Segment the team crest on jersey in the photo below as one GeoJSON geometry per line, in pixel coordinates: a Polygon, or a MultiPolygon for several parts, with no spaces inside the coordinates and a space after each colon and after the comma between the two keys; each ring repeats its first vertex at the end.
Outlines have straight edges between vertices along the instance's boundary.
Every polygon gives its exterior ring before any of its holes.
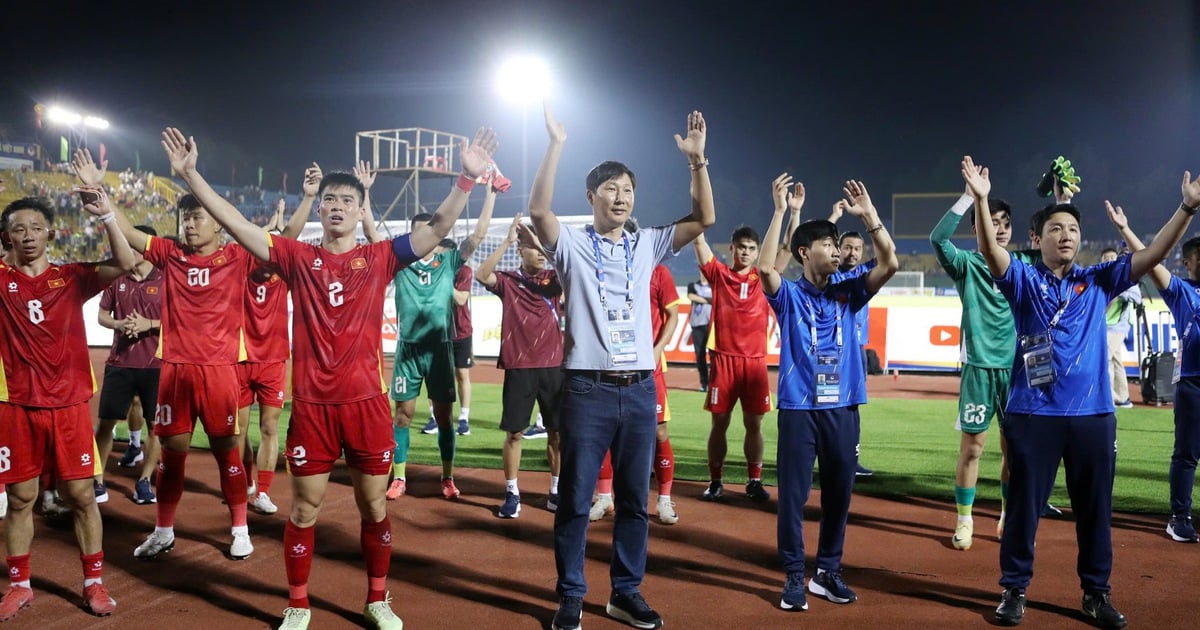
{"type": "Polygon", "coordinates": [[[1075,286],[1075,291],[1076,295],[1081,295],[1087,288],[1087,283],[1081,283],[1075,286]]]}
{"type": "Polygon", "coordinates": [[[159,293],[159,291],[158,287],[152,286],[148,287],[147,286],[146,292],[150,295],[154,295],[159,293]]]}
{"type": "Polygon", "coordinates": [[[363,269],[367,267],[367,262],[365,258],[361,257],[358,257],[351,260],[350,265],[351,269],[363,269]]]}
{"type": "Polygon", "coordinates": [[[760,278],[759,277],[756,271],[751,271],[748,276],[748,278],[751,282],[756,281],[760,278]]]}
{"type": "Polygon", "coordinates": [[[49,288],[61,288],[66,286],[65,280],[60,278],[53,278],[48,281],[49,288]]]}
{"type": "Polygon", "coordinates": [[[313,270],[321,270],[323,267],[323,261],[320,257],[313,260],[311,268],[313,270]]]}
{"type": "Polygon", "coordinates": [[[214,265],[222,265],[226,263],[227,262],[226,258],[222,255],[214,259],[213,264],[214,265]]]}
{"type": "Polygon", "coordinates": [[[438,260],[434,260],[431,265],[432,268],[436,268],[440,266],[440,261],[438,260]]]}

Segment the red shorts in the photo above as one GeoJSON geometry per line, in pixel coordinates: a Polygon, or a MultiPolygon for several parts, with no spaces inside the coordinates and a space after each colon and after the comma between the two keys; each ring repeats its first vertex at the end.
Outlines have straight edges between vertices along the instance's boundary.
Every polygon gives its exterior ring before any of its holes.
{"type": "Polygon", "coordinates": [[[768,378],[766,357],[747,357],[727,355],[717,352],[710,352],[710,363],[709,388],[704,408],[712,413],[722,414],[731,412],[740,399],[743,413],[762,414],[770,412],[772,408],[768,378]]]}
{"type": "Polygon", "coordinates": [[[193,433],[197,417],[210,438],[238,435],[237,421],[239,384],[236,364],[224,365],[199,365],[162,362],[159,391],[154,423],[154,434],[163,437],[193,433]]]}
{"type": "Polygon", "coordinates": [[[67,407],[47,409],[20,406],[5,402],[0,404],[0,484],[14,484],[34,479],[46,471],[54,471],[60,480],[76,480],[89,478],[103,472],[95,442],[89,406],[86,402],[67,407]]]}
{"type": "Polygon", "coordinates": [[[392,454],[395,444],[391,406],[387,395],[382,393],[368,399],[347,403],[324,404],[293,400],[286,441],[288,466],[291,474],[298,477],[328,473],[344,450],[347,465],[367,475],[386,475],[392,466],[392,454]]]}
{"type": "Polygon", "coordinates": [[[268,406],[282,409],[284,403],[287,378],[287,368],[286,361],[278,362],[256,363],[245,362],[237,364],[239,387],[239,408],[250,407],[256,400],[260,406],[268,406]]]}
{"type": "Polygon", "coordinates": [[[667,399],[667,388],[664,370],[660,367],[654,371],[657,398],[656,405],[657,419],[658,423],[663,423],[671,420],[671,415],[667,399]]]}

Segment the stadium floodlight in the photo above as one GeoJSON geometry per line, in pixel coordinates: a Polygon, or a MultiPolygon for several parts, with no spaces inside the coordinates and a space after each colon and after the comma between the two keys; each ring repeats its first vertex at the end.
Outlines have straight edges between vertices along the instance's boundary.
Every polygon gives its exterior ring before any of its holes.
{"type": "Polygon", "coordinates": [[[543,100],[548,96],[550,88],[550,73],[547,65],[542,59],[529,55],[513,57],[504,62],[497,75],[497,88],[504,101],[521,104],[526,104],[543,100]]]}
{"type": "Polygon", "coordinates": [[[81,114],[67,110],[58,106],[52,106],[47,109],[46,115],[47,119],[51,122],[68,126],[76,125],[83,121],[83,117],[81,114]]]}
{"type": "Polygon", "coordinates": [[[83,117],[83,125],[101,130],[109,128],[110,124],[105,118],[90,115],[83,117]]]}

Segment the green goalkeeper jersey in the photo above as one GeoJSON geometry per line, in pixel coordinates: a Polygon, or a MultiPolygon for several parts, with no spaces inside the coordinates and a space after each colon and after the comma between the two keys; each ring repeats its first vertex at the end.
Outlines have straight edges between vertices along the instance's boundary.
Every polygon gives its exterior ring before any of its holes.
{"type": "Polygon", "coordinates": [[[400,343],[413,343],[450,341],[453,315],[454,276],[465,262],[458,249],[444,251],[426,260],[420,260],[397,272],[394,279],[397,320],[397,338],[400,343]]]}
{"type": "MultiPolygon", "coordinates": [[[[991,368],[1011,368],[1014,360],[1016,341],[1014,322],[1010,306],[995,284],[985,260],[979,252],[959,249],[951,242],[951,238],[963,216],[951,209],[939,222],[930,236],[938,261],[953,280],[962,304],[962,312],[960,324],[962,346],[965,356],[963,363],[976,367],[991,368]]],[[[1014,258],[1027,262],[1032,262],[1038,259],[1026,252],[1013,252],[1014,258]]]]}

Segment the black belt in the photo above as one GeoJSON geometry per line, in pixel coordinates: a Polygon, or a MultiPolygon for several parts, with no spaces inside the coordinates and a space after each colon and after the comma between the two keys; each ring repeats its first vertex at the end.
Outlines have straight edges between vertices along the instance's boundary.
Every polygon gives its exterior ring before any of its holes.
{"type": "Polygon", "coordinates": [[[620,386],[628,386],[642,381],[652,376],[653,372],[649,370],[629,371],[601,371],[579,370],[567,370],[567,373],[572,376],[579,376],[597,381],[597,382],[620,386]]]}

